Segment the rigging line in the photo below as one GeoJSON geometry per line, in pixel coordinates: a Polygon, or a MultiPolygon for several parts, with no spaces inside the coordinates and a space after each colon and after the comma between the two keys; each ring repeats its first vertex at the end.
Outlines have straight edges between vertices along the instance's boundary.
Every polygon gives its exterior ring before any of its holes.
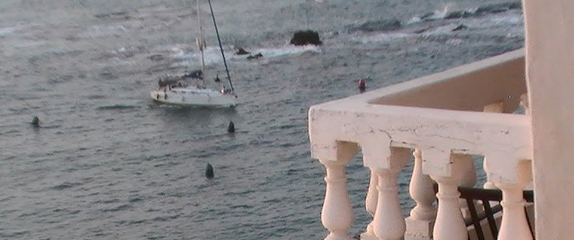
{"type": "Polygon", "coordinates": [[[208,0],[209,5],[211,13],[211,14],[215,28],[216,33],[218,41],[223,59],[227,75],[228,80],[231,88],[232,92],[235,93],[234,90],[233,84],[232,84],[228,68],[222,45],[220,38],[216,21],[212,7],[211,0],[208,0]]]}
{"type": "Polygon", "coordinates": [[[199,34],[200,36],[198,40],[197,39],[197,44],[201,52],[201,65],[202,81],[204,86],[206,85],[205,80],[203,77],[205,73],[205,65],[204,56],[205,40],[204,40],[202,23],[200,7],[199,2],[199,0],[196,0],[197,13],[198,17],[199,29],[199,34]]]}

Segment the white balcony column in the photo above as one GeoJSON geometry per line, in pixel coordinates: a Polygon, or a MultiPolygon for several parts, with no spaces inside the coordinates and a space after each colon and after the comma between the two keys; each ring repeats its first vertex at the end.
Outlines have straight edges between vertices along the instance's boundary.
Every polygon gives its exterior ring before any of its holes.
{"type": "Polygon", "coordinates": [[[410,215],[406,220],[406,227],[405,240],[428,240],[432,239],[432,231],[437,211],[433,204],[435,200],[435,194],[433,188],[433,182],[430,176],[422,173],[422,158],[420,149],[416,149],[413,153],[414,157],[414,164],[412,176],[409,187],[409,194],[416,203],[415,207],[411,210],[410,215]]]}
{"type": "Polygon", "coordinates": [[[431,161],[441,161],[436,157],[450,158],[450,164],[444,168],[450,168],[450,174],[431,174],[431,178],[435,180],[438,183],[439,189],[437,196],[438,200],[438,210],[433,233],[433,239],[438,240],[466,240],[468,236],[467,229],[464,222],[459,202],[460,193],[458,191],[458,187],[461,181],[465,166],[465,162],[458,160],[456,156],[445,154],[441,154],[439,155],[435,155],[431,161]]]}
{"type": "MultiPolygon", "coordinates": [[[[378,201],[378,193],[377,186],[379,181],[379,177],[375,171],[371,169],[370,172],[370,180],[369,187],[365,203],[366,209],[369,214],[374,218],[376,210],[376,206],[378,201]]],[[[373,222],[372,222],[370,223],[369,223],[366,230],[366,234],[374,237],[373,222]]]]}
{"type": "Polygon", "coordinates": [[[526,203],[523,197],[523,189],[532,179],[531,174],[530,161],[523,161],[519,163],[518,167],[512,170],[518,169],[517,179],[513,182],[508,181],[502,182],[495,182],[496,186],[502,190],[503,194],[503,199],[501,203],[503,210],[503,215],[499,233],[498,240],[512,240],[514,239],[529,240],[533,239],[528,223],[524,209],[526,203]]]}
{"type": "Polygon", "coordinates": [[[326,175],[325,179],[326,185],[325,201],[322,209],[321,218],[324,227],[328,229],[330,233],[324,240],[348,240],[353,239],[348,236],[348,231],[352,224],[353,220],[353,213],[346,185],[347,178],[345,172],[346,161],[321,161],[326,168],[326,175]]]}

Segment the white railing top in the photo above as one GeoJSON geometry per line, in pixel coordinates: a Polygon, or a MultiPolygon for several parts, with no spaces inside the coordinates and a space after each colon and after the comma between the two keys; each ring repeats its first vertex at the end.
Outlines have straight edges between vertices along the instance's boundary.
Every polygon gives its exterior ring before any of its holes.
{"type": "Polygon", "coordinates": [[[492,178],[503,182],[516,180],[517,176],[515,171],[507,171],[521,161],[532,159],[530,116],[481,112],[487,105],[502,103],[504,113],[512,112],[518,105],[521,95],[526,92],[524,77],[524,50],[517,50],[512,52],[399,84],[338,100],[313,106],[309,113],[309,133],[311,141],[312,156],[323,161],[337,161],[337,142],[350,142],[359,144],[362,149],[365,167],[388,169],[392,165],[388,159],[391,147],[412,148],[422,149],[425,160],[424,169],[425,173],[446,176],[451,175],[450,154],[468,154],[483,155],[489,159],[492,178]]]}
{"type": "Polygon", "coordinates": [[[472,111],[483,111],[482,107],[492,103],[502,101],[509,107],[505,107],[505,113],[514,110],[512,105],[516,105],[520,100],[520,95],[526,92],[524,65],[524,48],[514,51],[440,72],[404,82],[341,99],[313,106],[315,108],[320,108],[341,105],[346,106],[358,104],[394,105],[472,111]],[[452,102],[456,99],[465,101],[459,102],[452,102]],[[499,80],[503,79],[503,85],[499,80]],[[492,84],[495,88],[489,88],[492,84]]]}

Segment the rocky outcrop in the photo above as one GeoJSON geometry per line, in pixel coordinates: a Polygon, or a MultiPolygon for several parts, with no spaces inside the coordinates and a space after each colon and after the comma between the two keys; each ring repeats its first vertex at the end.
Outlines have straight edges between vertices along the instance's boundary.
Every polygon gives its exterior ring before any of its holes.
{"type": "Polygon", "coordinates": [[[251,53],[247,51],[242,48],[239,48],[235,54],[238,55],[246,55],[251,53]]]}
{"type": "Polygon", "coordinates": [[[256,59],[263,57],[264,56],[260,53],[256,53],[258,54],[250,55],[246,58],[249,60],[256,59]]]}
{"type": "Polygon", "coordinates": [[[312,45],[321,45],[322,43],[319,36],[318,32],[310,30],[301,30],[303,31],[298,31],[294,33],[293,37],[291,38],[290,43],[291,44],[298,46],[307,45],[311,44],[312,45]]]}

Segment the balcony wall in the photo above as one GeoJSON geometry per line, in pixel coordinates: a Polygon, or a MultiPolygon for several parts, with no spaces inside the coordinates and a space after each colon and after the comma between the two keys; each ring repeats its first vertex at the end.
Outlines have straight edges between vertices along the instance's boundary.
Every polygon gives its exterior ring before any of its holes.
{"type": "Polygon", "coordinates": [[[347,232],[353,221],[353,214],[346,187],[345,166],[357,153],[360,147],[363,154],[363,165],[371,170],[371,180],[366,201],[367,211],[374,217],[362,235],[362,239],[432,239],[467,239],[467,233],[459,203],[457,187],[461,185],[473,185],[475,175],[471,155],[481,155],[485,157],[485,170],[488,180],[486,187],[499,187],[503,192],[504,198],[502,204],[504,210],[499,239],[531,239],[523,209],[522,189],[531,181],[531,165],[532,153],[530,116],[509,114],[515,110],[526,92],[524,60],[523,49],[410,81],[347,98],[313,106],[309,113],[309,130],[312,156],[326,166],[326,193],[321,219],[329,233],[326,239],[350,239],[347,232]],[[415,165],[409,192],[417,204],[407,219],[403,217],[398,199],[397,175],[410,160],[413,149],[415,165]],[[435,198],[432,188],[433,179],[439,184],[438,209],[433,206],[435,198]]]}

